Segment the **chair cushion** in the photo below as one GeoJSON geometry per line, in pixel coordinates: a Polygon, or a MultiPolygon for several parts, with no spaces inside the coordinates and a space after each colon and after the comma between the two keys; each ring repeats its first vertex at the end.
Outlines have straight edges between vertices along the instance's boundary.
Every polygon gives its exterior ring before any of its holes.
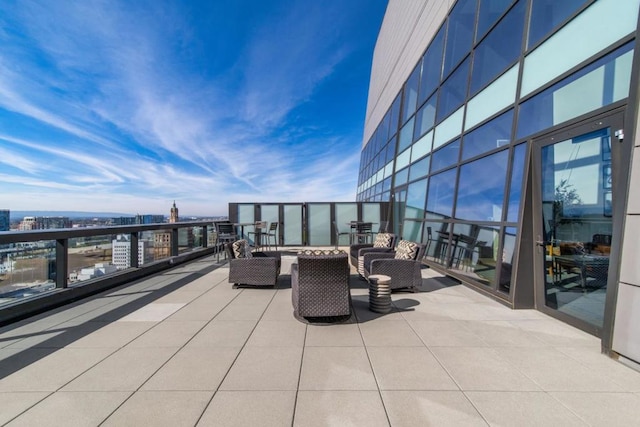
{"type": "Polygon", "coordinates": [[[378,233],[374,242],[373,247],[383,248],[387,248],[391,247],[392,242],[393,238],[392,234],[388,233],[378,233]]]}
{"type": "Polygon", "coordinates": [[[252,255],[248,241],[244,239],[238,240],[232,243],[232,248],[234,257],[238,259],[245,258],[252,258],[252,255]]]}
{"type": "Polygon", "coordinates": [[[397,259],[415,260],[417,256],[420,247],[417,243],[405,240],[401,240],[398,244],[394,258],[397,259]]]}
{"type": "Polygon", "coordinates": [[[333,255],[345,253],[344,250],[332,249],[324,249],[326,250],[318,249],[305,249],[307,250],[302,250],[298,251],[298,255],[333,255]]]}

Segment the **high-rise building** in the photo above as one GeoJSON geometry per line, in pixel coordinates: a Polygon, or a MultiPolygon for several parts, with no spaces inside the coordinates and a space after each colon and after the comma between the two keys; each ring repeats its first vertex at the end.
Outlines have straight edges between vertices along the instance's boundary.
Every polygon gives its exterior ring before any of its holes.
{"type": "MultiPolygon", "coordinates": [[[[117,238],[112,241],[112,264],[116,266],[119,269],[125,269],[131,267],[131,246],[130,237],[127,235],[118,235],[117,238]]],[[[153,260],[153,254],[148,250],[149,242],[141,239],[138,243],[138,264],[142,265],[153,260]]]]}
{"type": "Polygon", "coordinates": [[[9,231],[10,229],[10,210],[6,209],[2,209],[1,211],[0,209],[0,231],[9,231]]]}
{"type": "Polygon", "coordinates": [[[534,308],[602,338],[603,350],[640,362],[640,270],[638,264],[640,217],[640,192],[633,190],[640,175],[639,93],[638,16],[640,0],[510,0],[504,1],[456,0],[389,1],[374,51],[357,192],[357,201],[391,201],[396,234],[405,239],[426,242],[428,250],[425,260],[430,266],[513,308],[534,308]]]}

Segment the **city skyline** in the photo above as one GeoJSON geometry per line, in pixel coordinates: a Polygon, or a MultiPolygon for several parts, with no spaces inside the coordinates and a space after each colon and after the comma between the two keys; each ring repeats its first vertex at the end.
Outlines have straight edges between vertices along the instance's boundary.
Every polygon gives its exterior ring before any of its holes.
{"type": "Polygon", "coordinates": [[[283,0],[268,2],[245,1],[222,5],[199,1],[167,2],[38,2],[9,2],[0,6],[0,154],[0,208],[13,210],[152,212],[166,213],[174,199],[185,216],[226,215],[228,202],[259,201],[354,201],[355,197],[372,52],[387,1],[324,2],[320,4],[283,0]]]}

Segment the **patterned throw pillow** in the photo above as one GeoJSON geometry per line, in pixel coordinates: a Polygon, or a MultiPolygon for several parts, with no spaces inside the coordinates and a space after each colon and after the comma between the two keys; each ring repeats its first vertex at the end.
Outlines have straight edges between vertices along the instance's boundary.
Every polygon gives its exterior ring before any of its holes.
{"type": "Polygon", "coordinates": [[[393,238],[392,234],[388,233],[378,233],[376,237],[376,239],[373,245],[373,247],[380,248],[390,248],[392,243],[393,238]]]}
{"type": "Polygon", "coordinates": [[[322,250],[324,249],[305,249],[307,250],[302,250],[298,251],[298,255],[335,255],[345,253],[345,251],[343,250],[329,249],[322,250]]]}
{"type": "Polygon", "coordinates": [[[233,254],[235,258],[252,258],[252,255],[248,241],[244,239],[238,240],[232,243],[232,248],[233,254]]]}
{"type": "Polygon", "coordinates": [[[417,243],[404,240],[401,240],[398,244],[394,258],[396,259],[400,259],[415,260],[417,256],[419,250],[419,246],[417,243]]]}

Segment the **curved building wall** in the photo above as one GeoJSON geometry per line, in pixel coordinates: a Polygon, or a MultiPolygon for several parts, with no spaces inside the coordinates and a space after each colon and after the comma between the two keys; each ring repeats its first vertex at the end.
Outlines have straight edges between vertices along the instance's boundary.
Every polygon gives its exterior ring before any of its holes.
{"type": "Polygon", "coordinates": [[[392,201],[394,229],[402,238],[427,243],[427,263],[515,308],[534,307],[603,338],[603,346],[640,362],[640,338],[640,321],[640,271],[637,266],[640,196],[633,195],[640,162],[631,147],[640,148],[637,128],[640,63],[637,38],[639,0],[390,0],[374,52],[357,193],[358,202],[392,201]]]}
{"type": "Polygon", "coordinates": [[[423,53],[427,45],[441,24],[455,0],[389,0],[374,51],[365,123],[363,146],[367,142],[392,103],[423,53]]]}

